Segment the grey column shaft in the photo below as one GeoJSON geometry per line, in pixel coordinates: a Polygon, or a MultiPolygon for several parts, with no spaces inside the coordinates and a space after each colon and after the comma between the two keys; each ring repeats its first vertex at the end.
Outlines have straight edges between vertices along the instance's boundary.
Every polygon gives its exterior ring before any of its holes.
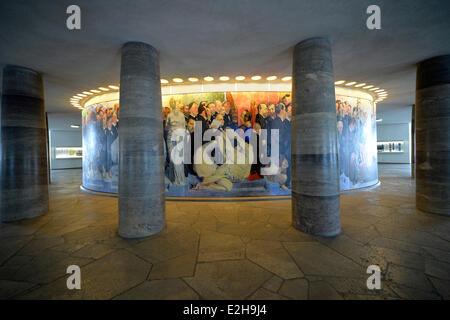
{"type": "Polygon", "coordinates": [[[340,233],[340,203],[339,170],[337,147],[337,138],[334,77],[330,44],[327,39],[319,38],[314,38],[301,42],[295,46],[293,60],[293,80],[292,91],[293,95],[292,144],[292,218],[294,227],[306,233],[324,236],[333,236],[340,233]]]}
{"type": "Polygon", "coordinates": [[[421,210],[439,214],[450,215],[450,54],[429,59],[418,64],[416,86],[416,167],[416,205],[421,210]]]}
{"type": "Polygon", "coordinates": [[[159,62],[158,54],[155,48],[145,43],[130,42],[123,45],[122,52],[120,83],[120,109],[119,136],[120,140],[119,169],[119,235],[126,238],[144,237],[160,232],[165,226],[165,198],[164,175],[164,157],[162,111],[159,62]]]}
{"type": "Polygon", "coordinates": [[[415,115],[416,109],[414,103],[412,106],[411,125],[411,178],[414,179],[416,174],[415,170],[416,164],[416,134],[415,115]]]}
{"type": "Polygon", "coordinates": [[[1,161],[0,182],[1,186],[0,193],[0,217],[2,221],[14,221],[41,216],[49,211],[47,157],[46,152],[46,133],[45,112],[42,77],[38,72],[26,68],[15,66],[6,66],[3,71],[2,103],[1,112],[1,161]]]}

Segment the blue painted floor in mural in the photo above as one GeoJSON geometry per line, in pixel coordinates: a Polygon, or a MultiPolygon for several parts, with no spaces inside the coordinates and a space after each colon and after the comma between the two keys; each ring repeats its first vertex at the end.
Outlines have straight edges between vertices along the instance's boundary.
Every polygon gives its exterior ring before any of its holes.
{"type": "MultiPolygon", "coordinates": [[[[193,190],[192,186],[199,182],[189,179],[187,185],[178,186],[172,185],[170,182],[166,184],[166,196],[173,197],[259,197],[264,196],[291,195],[291,190],[283,190],[278,183],[272,183],[264,179],[234,183],[232,191],[202,190],[193,190]]],[[[95,191],[110,193],[118,193],[118,187],[117,178],[109,181],[98,179],[83,179],[83,186],[88,189],[95,191]]]]}
{"type": "MultiPolygon", "coordinates": [[[[199,190],[193,189],[196,184],[200,182],[199,178],[193,175],[189,174],[186,178],[184,185],[173,185],[168,178],[168,174],[166,171],[166,196],[171,197],[186,197],[190,198],[197,197],[253,197],[278,196],[287,196],[291,195],[291,189],[285,190],[281,188],[279,183],[273,183],[265,178],[257,180],[234,183],[231,191],[223,191],[203,189],[199,190]]],[[[97,172],[89,175],[89,178],[83,173],[83,187],[90,190],[94,191],[118,194],[118,166],[114,165],[111,170],[111,178],[107,174],[105,178],[97,172]]],[[[358,183],[352,183],[348,177],[341,173],[340,180],[340,187],[341,191],[346,191],[363,188],[378,184],[377,170],[373,180],[365,181],[358,181],[358,183]]]]}
{"type": "MultiPolygon", "coordinates": [[[[279,183],[273,183],[264,178],[259,180],[234,183],[232,190],[228,191],[209,190],[205,189],[199,190],[191,189],[201,180],[189,174],[186,178],[186,185],[177,186],[172,184],[166,176],[166,196],[171,197],[253,197],[276,196],[286,196],[291,195],[291,189],[285,190],[281,188],[279,183]]],[[[95,191],[118,194],[118,185],[117,172],[114,172],[112,179],[103,180],[100,176],[96,176],[94,180],[83,177],[83,186],[87,189],[95,191]]],[[[345,175],[341,175],[341,191],[345,191],[355,189],[355,185],[351,183],[345,175]]],[[[358,184],[357,188],[363,188],[374,185],[378,182],[378,178],[374,181],[362,182],[358,184]]]]}
{"type": "Polygon", "coordinates": [[[97,179],[85,179],[83,176],[83,186],[88,189],[95,191],[110,193],[118,193],[118,183],[117,179],[112,181],[108,181],[97,179]]]}
{"type": "Polygon", "coordinates": [[[204,190],[194,190],[191,188],[193,184],[191,184],[180,186],[171,185],[171,184],[166,185],[166,196],[181,197],[257,197],[266,196],[287,195],[291,195],[291,190],[283,190],[278,183],[272,183],[263,178],[259,180],[242,182],[238,183],[233,183],[233,187],[231,191],[204,190]]]}
{"type": "Polygon", "coordinates": [[[100,192],[111,193],[118,193],[118,166],[116,163],[111,169],[111,176],[105,174],[104,176],[97,171],[89,170],[88,166],[84,166],[82,173],[83,173],[82,178],[82,185],[87,189],[100,192]]]}
{"type": "MultiPolygon", "coordinates": [[[[171,197],[253,197],[276,196],[287,196],[291,195],[291,189],[285,190],[281,188],[279,183],[274,183],[264,179],[234,183],[232,190],[228,191],[209,190],[205,189],[198,190],[192,189],[200,180],[196,176],[189,175],[186,178],[186,184],[178,186],[172,184],[166,175],[166,196],[171,197]]],[[[94,180],[83,176],[83,186],[87,189],[95,191],[118,194],[118,187],[117,170],[113,170],[113,178],[103,180],[100,175],[96,175],[94,180]]],[[[345,175],[341,174],[340,181],[341,191],[345,191],[363,188],[370,186],[376,185],[378,179],[359,183],[355,186],[345,175]]]]}
{"type": "MultiPolygon", "coordinates": [[[[194,190],[191,188],[201,181],[195,176],[189,174],[186,178],[186,184],[179,186],[173,185],[167,177],[166,174],[166,196],[171,197],[253,197],[276,196],[286,196],[291,195],[291,189],[283,190],[278,183],[273,183],[264,178],[258,180],[233,183],[233,188],[229,191],[207,190],[206,189],[198,190],[194,190]]],[[[117,194],[118,192],[118,168],[116,164],[112,169],[112,178],[103,178],[101,174],[97,173],[93,173],[89,177],[85,174],[83,174],[83,187],[89,190],[117,194]]]]}

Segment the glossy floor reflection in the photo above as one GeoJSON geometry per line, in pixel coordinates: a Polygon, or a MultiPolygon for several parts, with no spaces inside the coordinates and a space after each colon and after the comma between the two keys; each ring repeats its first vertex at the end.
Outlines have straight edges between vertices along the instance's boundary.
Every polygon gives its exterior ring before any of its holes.
{"type": "Polygon", "coordinates": [[[309,236],[291,228],[290,201],[226,202],[167,202],[167,228],[158,235],[138,240],[124,240],[117,236],[117,199],[90,195],[79,191],[81,175],[79,170],[53,171],[53,183],[50,188],[51,210],[47,216],[17,223],[3,223],[0,228],[0,298],[7,299],[450,299],[450,218],[423,213],[415,209],[414,182],[409,176],[409,166],[397,165],[383,165],[379,167],[381,186],[368,192],[343,195],[341,199],[343,232],[339,237],[328,239],[309,236]],[[66,267],[73,264],[81,267],[82,289],[70,291],[66,286],[66,267]],[[377,263],[382,269],[381,290],[368,290],[366,268],[377,263]]]}

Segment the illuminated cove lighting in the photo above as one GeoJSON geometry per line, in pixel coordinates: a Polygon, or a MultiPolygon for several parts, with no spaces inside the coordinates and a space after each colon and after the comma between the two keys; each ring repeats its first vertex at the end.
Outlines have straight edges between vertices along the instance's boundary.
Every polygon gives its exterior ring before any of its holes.
{"type": "MultiPolygon", "coordinates": [[[[226,91],[291,91],[292,81],[292,76],[281,76],[279,79],[277,75],[267,76],[262,82],[263,77],[259,75],[248,76],[240,75],[233,77],[234,81],[230,81],[231,77],[223,75],[216,78],[212,76],[198,77],[191,76],[187,78],[188,82],[186,82],[180,77],[172,78],[172,82],[164,78],[160,80],[161,84],[162,94],[179,94],[188,92],[199,93],[203,92],[226,91]]],[[[111,84],[109,85],[101,86],[95,89],[85,90],[72,96],[69,100],[72,106],[79,109],[83,109],[87,102],[99,95],[110,93],[118,93],[120,89],[120,85],[111,84]]],[[[335,81],[336,87],[353,88],[369,93],[375,102],[382,102],[388,97],[388,93],[385,89],[363,82],[342,80],[335,81]]]]}

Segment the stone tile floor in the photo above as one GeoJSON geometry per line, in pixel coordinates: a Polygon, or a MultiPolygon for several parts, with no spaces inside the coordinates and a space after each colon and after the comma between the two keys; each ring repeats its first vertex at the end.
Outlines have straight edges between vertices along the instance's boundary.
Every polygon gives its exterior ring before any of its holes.
{"type": "Polygon", "coordinates": [[[160,234],[141,240],[124,240],[117,236],[117,199],[90,195],[79,191],[80,170],[55,171],[50,189],[51,211],[43,217],[15,223],[3,223],[0,227],[0,299],[450,299],[450,218],[421,212],[415,208],[414,181],[409,176],[409,166],[380,166],[381,186],[370,191],[343,195],[341,199],[342,234],[334,238],[313,237],[291,228],[290,201],[226,202],[166,202],[167,228],[160,234]],[[72,264],[81,266],[82,290],[68,290],[66,286],[66,267],[72,264]],[[377,263],[382,269],[381,290],[368,290],[366,268],[377,263]]]}

